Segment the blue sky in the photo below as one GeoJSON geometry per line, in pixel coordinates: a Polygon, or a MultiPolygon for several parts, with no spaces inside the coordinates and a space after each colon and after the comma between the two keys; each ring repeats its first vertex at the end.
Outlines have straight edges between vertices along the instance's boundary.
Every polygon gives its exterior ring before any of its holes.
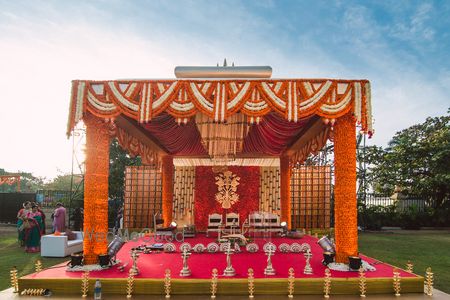
{"type": "Polygon", "coordinates": [[[71,142],[65,139],[71,79],[173,78],[173,68],[178,65],[214,65],[225,57],[239,65],[272,65],[274,78],[366,78],[372,82],[373,103],[376,133],[370,143],[385,146],[396,131],[423,121],[426,117],[445,114],[450,104],[450,1],[181,1],[0,1],[0,125],[2,129],[0,153],[0,167],[10,171],[25,170],[40,176],[54,177],[59,172],[69,172],[71,164],[71,142]]]}

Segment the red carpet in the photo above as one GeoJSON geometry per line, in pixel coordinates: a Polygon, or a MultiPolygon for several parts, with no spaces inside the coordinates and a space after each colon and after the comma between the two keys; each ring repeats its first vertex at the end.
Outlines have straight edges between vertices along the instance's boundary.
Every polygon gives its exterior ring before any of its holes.
{"type": "MultiPolygon", "coordinates": [[[[301,239],[274,238],[270,241],[277,245],[284,243],[309,243],[313,254],[311,264],[314,274],[310,275],[304,275],[305,259],[302,253],[282,253],[277,250],[272,260],[276,272],[276,276],[266,276],[263,272],[266,265],[267,257],[262,250],[263,245],[270,240],[255,238],[260,250],[256,253],[246,252],[245,247],[241,247],[242,252],[231,255],[232,264],[236,271],[236,276],[231,278],[247,278],[247,271],[250,267],[254,269],[255,278],[286,278],[290,267],[294,268],[296,278],[323,278],[325,268],[322,264],[322,250],[314,237],[306,236],[301,239]]],[[[182,268],[181,254],[178,249],[180,242],[173,242],[177,247],[177,253],[160,253],[142,254],[138,260],[138,267],[141,273],[135,278],[164,278],[164,271],[169,268],[172,273],[172,278],[180,278],[179,272],[182,268]]],[[[188,264],[192,272],[192,276],[181,278],[210,279],[212,269],[216,267],[221,275],[226,265],[226,255],[219,252],[211,254],[207,253],[193,253],[188,260],[188,264]]],[[[142,244],[142,241],[126,243],[119,253],[117,258],[124,263],[129,262],[124,272],[119,272],[116,267],[101,271],[94,271],[90,273],[90,278],[126,278],[131,265],[130,249],[142,244]]],[[[67,272],[65,268],[61,266],[44,270],[37,274],[31,274],[24,278],[81,278],[82,272],[67,272]]],[[[377,270],[373,272],[366,272],[366,278],[374,277],[379,278],[392,276],[393,267],[374,259],[361,255],[363,259],[375,266],[377,270]]],[[[215,241],[215,238],[207,238],[203,235],[199,235],[195,238],[188,238],[184,240],[193,246],[198,243],[203,243],[206,247],[208,243],[215,241]]],[[[332,277],[341,278],[358,277],[358,272],[346,272],[332,271],[332,277]]],[[[401,270],[401,277],[416,277],[416,275],[401,270]]],[[[220,276],[221,279],[229,277],[220,276]]]]}

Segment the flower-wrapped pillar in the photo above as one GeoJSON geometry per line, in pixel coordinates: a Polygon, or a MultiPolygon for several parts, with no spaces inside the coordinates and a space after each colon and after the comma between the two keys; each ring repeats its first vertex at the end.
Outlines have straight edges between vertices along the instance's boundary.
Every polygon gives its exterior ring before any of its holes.
{"type": "Polygon", "coordinates": [[[107,253],[107,242],[106,237],[108,229],[108,186],[109,164],[109,155],[110,137],[107,123],[91,115],[86,115],[83,120],[86,126],[86,155],[84,183],[84,260],[84,264],[93,264],[97,263],[98,255],[107,253]]]}
{"type": "Polygon", "coordinates": [[[290,188],[291,176],[291,170],[290,166],[289,157],[283,155],[280,159],[280,194],[281,216],[281,221],[287,222],[288,228],[291,229],[291,192],[290,188]]]}
{"type": "Polygon", "coordinates": [[[164,226],[169,226],[172,221],[173,201],[173,194],[174,176],[174,172],[173,157],[169,155],[162,157],[162,213],[164,221],[164,226]]]}
{"type": "Polygon", "coordinates": [[[334,146],[335,176],[335,192],[334,190],[335,200],[334,206],[335,212],[335,230],[336,252],[336,261],[341,262],[348,263],[348,256],[356,256],[358,252],[357,212],[356,185],[356,147],[355,122],[352,115],[349,113],[337,119],[334,129],[334,146]]]}

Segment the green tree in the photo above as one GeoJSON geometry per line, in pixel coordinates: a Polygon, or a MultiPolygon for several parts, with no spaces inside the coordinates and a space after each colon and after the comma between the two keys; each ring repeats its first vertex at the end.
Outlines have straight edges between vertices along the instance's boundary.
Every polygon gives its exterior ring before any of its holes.
{"type": "MultiPolygon", "coordinates": [[[[33,193],[40,189],[44,186],[44,178],[40,177],[36,177],[31,173],[21,171],[13,173],[14,172],[9,172],[4,169],[0,168],[0,175],[20,175],[20,191],[23,192],[33,193]]],[[[17,192],[17,183],[11,184],[11,186],[4,184],[0,186],[0,192],[17,192]]]]}
{"type": "Polygon", "coordinates": [[[366,148],[367,158],[369,171],[367,175],[375,191],[392,193],[395,185],[400,186],[404,193],[423,195],[430,195],[441,203],[450,198],[450,109],[445,116],[427,118],[425,122],[410,127],[396,133],[385,149],[374,146],[366,148]]]}
{"type": "Polygon", "coordinates": [[[51,181],[49,183],[45,184],[45,189],[52,190],[60,190],[67,191],[74,190],[77,186],[77,185],[81,184],[83,180],[83,176],[81,175],[74,174],[72,178],[72,174],[60,174],[51,181]]]}
{"type": "Polygon", "coordinates": [[[115,139],[111,142],[110,149],[110,157],[109,180],[109,198],[116,200],[122,200],[124,196],[124,190],[125,170],[126,166],[137,166],[141,165],[141,161],[140,157],[136,157],[132,158],[128,153],[121,148],[117,140],[115,139]]]}

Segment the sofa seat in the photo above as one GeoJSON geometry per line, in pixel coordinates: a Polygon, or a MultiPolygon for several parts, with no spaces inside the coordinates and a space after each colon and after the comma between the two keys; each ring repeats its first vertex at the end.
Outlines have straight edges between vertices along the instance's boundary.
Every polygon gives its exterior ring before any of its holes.
{"type": "Polygon", "coordinates": [[[74,253],[83,251],[83,237],[82,232],[78,231],[74,231],[76,239],[69,241],[67,235],[64,233],[58,236],[52,234],[48,235],[41,236],[41,256],[46,257],[65,257],[74,253]]]}

